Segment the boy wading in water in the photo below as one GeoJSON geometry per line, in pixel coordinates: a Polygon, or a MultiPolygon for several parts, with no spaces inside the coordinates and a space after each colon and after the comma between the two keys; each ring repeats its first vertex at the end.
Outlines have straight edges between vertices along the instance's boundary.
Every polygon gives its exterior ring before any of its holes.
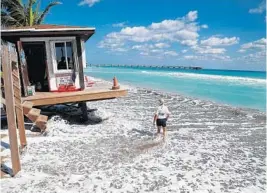
{"type": "Polygon", "coordinates": [[[157,126],[157,133],[159,134],[162,126],[163,129],[163,135],[165,139],[166,133],[166,123],[169,117],[170,113],[167,106],[164,105],[164,100],[162,99],[159,100],[160,105],[157,110],[154,116],[154,120],[153,122],[154,126],[156,122],[157,126]]]}

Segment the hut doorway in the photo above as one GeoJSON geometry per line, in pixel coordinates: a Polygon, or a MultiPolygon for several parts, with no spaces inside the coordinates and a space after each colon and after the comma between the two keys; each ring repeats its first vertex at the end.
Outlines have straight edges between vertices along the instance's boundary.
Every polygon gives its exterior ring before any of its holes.
{"type": "Polygon", "coordinates": [[[35,87],[36,91],[42,92],[46,92],[49,91],[48,79],[46,59],[46,53],[45,42],[23,42],[23,48],[25,53],[27,65],[28,73],[29,80],[31,84],[36,86],[35,87]]]}

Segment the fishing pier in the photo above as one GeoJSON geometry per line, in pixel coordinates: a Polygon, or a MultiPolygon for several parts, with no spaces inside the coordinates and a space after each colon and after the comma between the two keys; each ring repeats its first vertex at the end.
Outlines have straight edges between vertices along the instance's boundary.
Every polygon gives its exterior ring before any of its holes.
{"type": "Polygon", "coordinates": [[[202,68],[203,67],[191,66],[177,66],[161,65],[163,66],[155,65],[124,65],[108,64],[97,64],[93,65],[89,65],[89,66],[100,67],[116,67],[133,68],[147,68],[160,69],[158,68],[167,69],[177,69],[194,70],[201,70],[202,68]]]}

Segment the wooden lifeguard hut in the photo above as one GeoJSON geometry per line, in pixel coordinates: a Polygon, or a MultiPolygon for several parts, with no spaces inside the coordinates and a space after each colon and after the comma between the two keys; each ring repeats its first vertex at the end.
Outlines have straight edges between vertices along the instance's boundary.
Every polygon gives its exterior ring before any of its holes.
{"type": "Polygon", "coordinates": [[[21,27],[1,29],[1,38],[6,41],[15,44],[18,57],[18,59],[21,83],[22,98],[22,102],[27,101],[31,102],[34,106],[57,105],[55,104],[77,103],[81,107],[83,114],[83,118],[87,120],[87,112],[86,101],[110,99],[127,95],[127,90],[121,88],[115,89],[109,88],[106,86],[94,84],[93,86],[88,87],[84,73],[84,68],[86,68],[85,42],[95,33],[95,28],[69,26],[49,25],[40,25],[36,26],[21,27]],[[31,96],[28,93],[28,88],[34,85],[35,87],[36,93],[31,96]]]}

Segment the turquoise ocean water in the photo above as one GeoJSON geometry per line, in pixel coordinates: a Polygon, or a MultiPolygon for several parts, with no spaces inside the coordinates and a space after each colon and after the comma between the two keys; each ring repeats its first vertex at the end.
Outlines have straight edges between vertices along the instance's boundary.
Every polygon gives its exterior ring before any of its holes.
{"type": "Polygon", "coordinates": [[[223,104],[226,104],[237,107],[242,107],[256,109],[263,111],[266,111],[266,72],[242,71],[218,70],[210,70],[206,69],[200,70],[166,69],[162,68],[130,67],[88,67],[85,71],[87,75],[106,80],[111,81],[114,76],[118,77],[119,82],[129,85],[177,93],[185,96],[208,100],[223,104]]]}

